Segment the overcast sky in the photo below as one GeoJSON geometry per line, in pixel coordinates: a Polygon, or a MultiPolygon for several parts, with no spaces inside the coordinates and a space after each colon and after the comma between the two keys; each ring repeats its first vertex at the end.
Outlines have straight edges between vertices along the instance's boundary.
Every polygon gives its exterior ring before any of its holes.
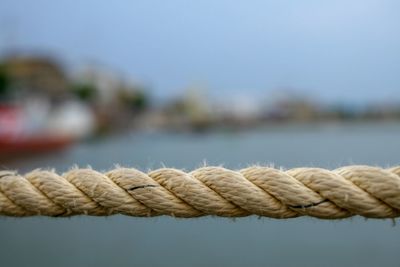
{"type": "Polygon", "coordinates": [[[90,61],[96,61],[152,86],[154,95],[163,96],[179,93],[190,85],[206,84],[210,93],[217,96],[234,96],[246,94],[260,96],[281,88],[294,88],[330,101],[360,102],[400,98],[400,1],[370,0],[350,1],[229,1],[213,0],[191,1],[144,1],[54,0],[40,1],[2,0],[0,6],[0,48],[2,52],[11,47],[24,50],[44,51],[57,55],[71,67],[90,61]]]}

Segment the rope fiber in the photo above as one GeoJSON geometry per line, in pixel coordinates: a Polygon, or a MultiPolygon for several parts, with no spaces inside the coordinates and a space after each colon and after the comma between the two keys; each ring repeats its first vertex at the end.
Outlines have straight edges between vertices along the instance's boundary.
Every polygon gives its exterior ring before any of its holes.
{"type": "Polygon", "coordinates": [[[291,218],[305,215],[325,219],[338,219],[358,215],[370,218],[394,218],[400,216],[400,166],[388,169],[369,166],[348,166],[333,170],[317,168],[294,168],[286,171],[269,167],[254,166],[235,171],[219,167],[202,167],[188,173],[176,169],[164,168],[145,173],[133,168],[117,168],[103,174],[91,169],[73,169],[61,175],[53,171],[43,170],[34,170],[22,176],[14,171],[0,171],[0,215],[18,217],[40,215],[57,217],[58,216],[88,215],[105,216],[116,214],[122,214],[132,216],[152,216],[167,215],[186,218],[210,215],[228,217],[238,217],[254,215],[276,218],[291,218]]]}

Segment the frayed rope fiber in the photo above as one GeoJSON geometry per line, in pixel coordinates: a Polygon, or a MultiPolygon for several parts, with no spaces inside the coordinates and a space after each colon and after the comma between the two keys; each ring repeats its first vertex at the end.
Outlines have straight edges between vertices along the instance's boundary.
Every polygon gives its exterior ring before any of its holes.
{"type": "Polygon", "coordinates": [[[238,217],[254,215],[276,218],[291,218],[305,215],[325,219],[338,219],[358,215],[370,218],[394,218],[400,216],[400,166],[388,169],[368,166],[348,166],[333,170],[314,168],[297,168],[284,171],[269,167],[253,166],[242,170],[234,171],[219,167],[202,167],[188,173],[176,169],[164,168],[145,173],[133,168],[117,168],[106,173],[101,173],[91,169],[74,169],[60,175],[53,171],[37,170],[21,175],[12,171],[0,171],[0,215],[21,217],[38,215],[51,216],[70,216],[83,214],[101,216],[120,214],[132,216],[152,216],[167,215],[186,218],[210,215],[228,217],[238,217]]]}

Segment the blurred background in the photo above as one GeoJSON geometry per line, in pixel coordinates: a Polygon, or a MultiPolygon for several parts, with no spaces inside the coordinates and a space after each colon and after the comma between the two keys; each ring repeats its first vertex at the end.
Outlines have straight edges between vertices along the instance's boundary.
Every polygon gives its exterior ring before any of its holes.
{"type": "MultiPolygon", "coordinates": [[[[387,0],[315,1],[161,1],[48,1],[3,0],[0,4],[0,168],[27,172],[35,168],[54,168],[61,174],[75,164],[81,167],[91,166],[97,170],[109,170],[116,164],[146,170],[167,166],[191,170],[205,163],[237,169],[253,164],[273,164],[277,167],[317,166],[332,169],[347,164],[367,164],[385,167],[399,164],[400,148],[400,2],[387,0]]],[[[333,222],[302,218],[283,221],[250,217],[234,221],[218,218],[180,220],[168,218],[143,219],[115,216],[108,218],[50,219],[46,218],[0,219],[0,255],[5,266],[71,266],[139,265],[144,266],[222,265],[329,266],[333,265],[356,266],[398,266],[396,251],[400,250],[399,231],[390,221],[355,219],[333,222]]]]}

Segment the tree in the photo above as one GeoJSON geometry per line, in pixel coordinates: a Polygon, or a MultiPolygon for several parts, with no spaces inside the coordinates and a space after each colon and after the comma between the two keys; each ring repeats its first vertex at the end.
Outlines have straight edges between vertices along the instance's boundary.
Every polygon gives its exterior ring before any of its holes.
{"type": "Polygon", "coordinates": [[[96,87],[92,84],[88,83],[77,83],[79,84],[74,84],[71,89],[72,89],[72,92],[79,98],[84,101],[92,101],[95,96],[97,92],[97,91],[96,87]]]}
{"type": "Polygon", "coordinates": [[[2,64],[0,64],[0,99],[2,99],[6,97],[9,92],[10,88],[10,79],[6,71],[6,67],[2,64]]]}

